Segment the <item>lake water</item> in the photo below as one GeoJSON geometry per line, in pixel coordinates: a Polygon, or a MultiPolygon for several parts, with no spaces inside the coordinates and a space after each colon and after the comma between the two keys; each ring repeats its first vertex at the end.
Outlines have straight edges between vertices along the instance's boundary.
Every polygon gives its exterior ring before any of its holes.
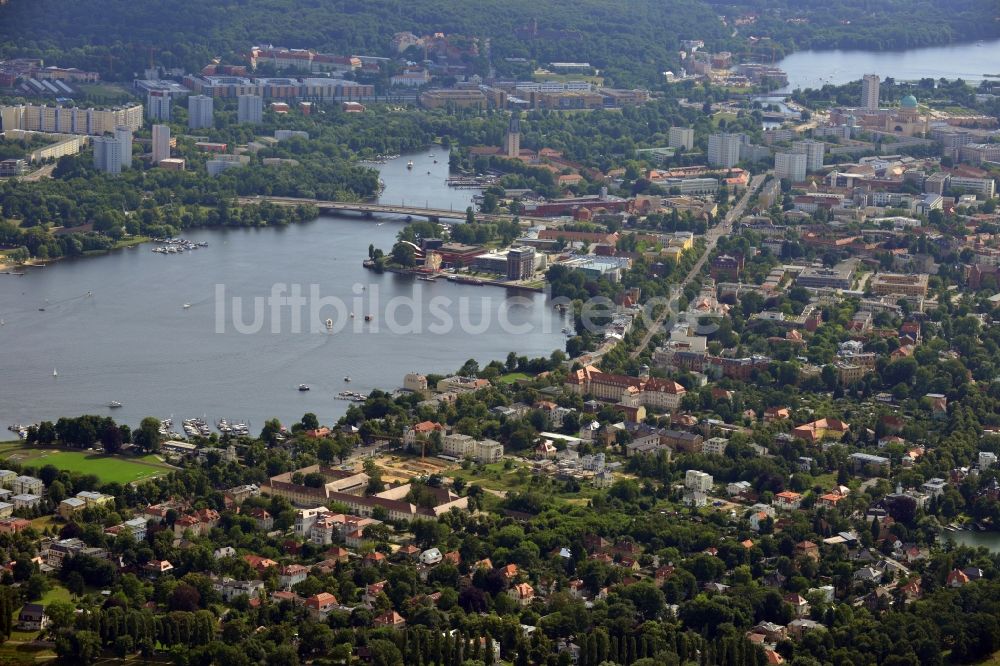
{"type": "Polygon", "coordinates": [[[993,553],[1000,552],[1000,533],[993,532],[959,531],[957,532],[943,532],[940,538],[942,540],[951,541],[957,545],[961,545],[974,548],[985,547],[993,553]]]}
{"type": "Polygon", "coordinates": [[[882,52],[846,50],[802,51],[791,54],[776,64],[788,74],[789,84],[782,92],[792,91],[797,88],[818,88],[827,83],[838,85],[861,79],[864,74],[874,73],[883,78],[892,77],[898,80],[914,80],[927,77],[952,79],[961,78],[967,81],[981,81],[985,74],[1000,74],[1000,39],[991,41],[914,49],[900,52],[886,51],[882,52]]]}
{"type": "MultiPolygon", "coordinates": [[[[405,372],[452,372],[472,357],[484,365],[513,351],[532,358],[564,347],[563,324],[541,294],[519,294],[525,303],[506,306],[504,288],[417,281],[408,275],[377,274],[361,267],[370,243],[389,251],[404,220],[325,216],[308,223],[282,228],[190,231],[184,236],[210,246],[175,256],[152,253],[149,244],[99,257],[57,262],[43,269],[29,269],[24,277],[0,275],[0,422],[5,426],[86,413],[106,414],[133,425],[148,415],[180,419],[201,416],[249,421],[256,432],[266,418],[277,417],[289,425],[311,410],[327,423],[342,415],[350,403],[335,398],[343,389],[364,392],[401,387],[405,372]],[[346,306],[339,312],[327,306],[312,316],[308,302],[297,327],[288,306],[274,313],[267,306],[263,330],[248,335],[236,331],[238,325],[254,322],[253,299],[267,297],[275,284],[301,285],[302,295],[341,300],[346,306]],[[415,334],[390,327],[394,299],[416,297],[415,306],[396,303],[395,319],[415,334]],[[470,326],[441,333],[447,315],[457,322],[464,315],[470,326]],[[233,296],[244,299],[239,318],[232,316],[233,296]],[[327,317],[337,320],[333,332],[324,326],[327,317]],[[124,403],[118,410],[106,407],[112,399],[124,403]],[[511,327],[533,331],[515,335],[507,332],[511,327]],[[311,391],[298,392],[298,384],[309,384],[311,391]],[[374,314],[372,323],[363,323],[363,314],[374,314]],[[430,303],[435,296],[451,304],[430,303]]],[[[438,148],[436,165],[428,152],[395,160],[379,168],[386,184],[382,199],[465,209],[473,192],[447,188],[447,155],[438,148]]]]}

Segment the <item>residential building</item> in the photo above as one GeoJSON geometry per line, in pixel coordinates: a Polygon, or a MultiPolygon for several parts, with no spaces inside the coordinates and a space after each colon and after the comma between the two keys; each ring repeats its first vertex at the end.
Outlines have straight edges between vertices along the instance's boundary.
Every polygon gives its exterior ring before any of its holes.
{"type": "Polygon", "coordinates": [[[529,583],[520,583],[512,586],[507,592],[508,596],[516,602],[519,606],[525,607],[531,604],[535,596],[534,588],[529,583]]]}
{"type": "Polygon", "coordinates": [[[252,94],[248,95],[239,95],[237,99],[238,104],[237,109],[237,117],[238,123],[255,124],[259,124],[263,122],[263,98],[259,95],[252,94]]]}
{"type": "Polygon", "coordinates": [[[479,440],[466,435],[456,433],[442,437],[442,453],[460,459],[470,459],[481,464],[485,464],[498,462],[502,459],[504,450],[502,444],[491,439],[479,440]]]}
{"type": "Polygon", "coordinates": [[[120,125],[115,128],[114,136],[120,148],[121,158],[121,168],[131,168],[132,164],[132,150],[133,132],[131,127],[127,125],[120,125]]]}
{"type": "Polygon", "coordinates": [[[13,488],[13,484],[15,480],[19,475],[15,471],[3,469],[5,470],[0,470],[0,487],[11,489],[13,488]]]}
{"type": "Polygon", "coordinates": [[[529,279],[534,275],[535,253],[534,249],[529,247],[521,247],[519,248],[512,248],[508,251],[506,259],[507,267],[507,280],[525,280],[529,279]]]}
{"type": "Polygon", "coordinates": [[[86,502],[83,500],[76,497],[71,497],[63,500],[59,503],[56,512],[63,519],[68,521],[72,516],[86,508],[86,502]]]}
{"type": "Polygon", "coordinates": [[[949,178],[949,187],[954,192],[960,191],[973,193],[985,199],[990,199],[994,197],[996,192],[994,178],[988,178],[960,177],[953,175],[949,178]]]}
{"type": "Polygon", "coordinates": [[[290,589],[295,585],[306,580],[309,573],[308,567],[300,564],[291,564],[281,568],[279,575],[279,585],[284,589],[290,589]]]}
{"type": "Polygon", "coordinates": [[[5,519],[11,517],[14,510],[14,504],[4,501],[0,501],[0,519],[5,519]]]}
{"type": "Polygon", "coordinates": [[[739,163],[740,147],[743,141],[742,135],[725,133],[727,134],[714,134],[709,137],[708,148],[708,165],[713,166],[727,168],[734,167],[739,163]]]}
{"type": "Polygon", "coordinates": [[[826,145],[823,141],[807,140],[797,141],[792,143],[792,152],[806,156],[806,171],[811,172],[822,170],[826,145]]]}
{"type": "Polygon", "coordinates": [[[566,390],[581,395],[592,395],[601,400],[620,402],[628,391],[633,394],[642,406],[667,411],[677,410],[686,391],[683,386],[671,380],[646,377],[635,377],[605,373],[593,366],[588,366],[569,375],[564,385],[566,390]]]}
{"type": "Polygon", "coordinates": [[[865,74],[862,79],[862,86],[861,107],[866,110],[871,111],[877,111],[879,108],[879,95],[880,79],[878,75],[874,74],[865,74]]]}
{"type": "Polygon", "coordinates": [[[703,454],[724,455],[728,443],[727,439],[720,437],[715,437],[704,440],[701,450],[703,454]]]}
{"type": "Polygon", "coordinates": [[[21,475],[14,478],[11,483],[10,488],[14,494],[32,494],[41,495],[44,491],[44,484],[42,480],[34,477],[21,475]]]}
{"type": "Polygon", "coordinates": [[[828,418],[824,418],[812,422],[803,424],[793,429],[791,433],[793,437],[803,439],[810,443],[817,443],[825,439],[829,439],[840,440],[849,429],[849,424],[838,419],[828,418]]]}
{"type": "Polygon", "coordinates": [[[157,124],[152,126],[152,156],[151,160],[152,164],[157,165],[163,160],[170,158],[170,129],[167,125],[157,124]]]}
{"type": "Polygon", "coordinates": [[[27,168],[26,163],[23,159],[16,159],[12,158],[10,159],[0,160],[0,177],[14,177],[22,175],[26,172],[27,168]]]}
{"type": "Polygon", "coordinates": [[[18,616],[17,627],[20,631],[41,631],[47,627],[49,623],[49,619],[44,608],[41,604],[29,603],[23,605],[18,616]]]}
{"type": "Polygon", "coordinates": [[[668,146],[672,148],[683,148],[689,151],[693,149],[694,145],[694,128],[670,127],[668,137],[668,146]]]}
{"type": "Polygon", "coordinates": [[[684,484],[686,489],[707,493],[712,489],[713,483],[713,478],[710,474],[697,470],[690,469],[686,471],[684,484]]]}
{"type": "Polygon", "coordinates": [[[249,155],[226,154],[217,155],[212,159],[206,161],[206,168],[208,175],[213,177],[218,175],[224,171],[230,169],[243,167],[249,165],[250,159],[249,155]]]}
{"type": "Polygon", "coordinates": [[[10,518],[0,519],[0,534],[16,534],[32,526],[31,521],[25,519],[12,517],[10,518]]]}
{"type": "Polygon", "coordinates": [[[848,290],[852,284],[852,277],[850,269],[836,267],[832,269],[822,268],[809,268],[803,269],[795,280],[795,286],[818,289],[826,288],[848,290]]]}
{"type": "Polygon", "coordinates": [[[981,470],[989,469],[996,466],[998,458],[996,454],[992,452],[979,452],[978,459],[978,465],[981,470]]]}
{"type": "Polygon", "coordinates": [[[774,495],[774,506],[780,509],[787,510],[796,510],[800,507],[803,497],[800,493],[789,491],[784,491],[774,495]]]}
{"type": "Polygon", "coordinates": [[[866,472],[871,470],[877,473],[886,473],[890,470],[891,464],[890,458],[859,452],[850,454],[848,458],[856,471],[866,472]]]}
{"type": "Polygon", "coordinates": [[[325,619],[331,612],[337,608],[338,604],[337,600],[335,596],[325,592],[323,592],[307,598],[304,605],[311,617],[315,620],[321,621],[325,619]]]}
{"type": "MultiPolygon", "coordinates": [[[[91,139],[94,151],[93,160],[94,167],[104,173],[113,175],[121,173],[123,160],[123,147],[116,136],[107,135],[91,139]]],[[[129,151],[131,148],[131,142],[129,142],[129,151]]]]}
{"type": "Polygon", "coordinates": [[[171,115],[172,97],[170,92],[166,90],[150,90],[147,94],[147,116],[150,120],[167,122],[171,120],[171,115]]]}
{"type": "Polygon", "coordinates": [[[872,290],[876,295],[900,294],[907,296],[914,296],[927,297],[929,276],[925,274],[910,274],[878,273],[868,281],[872,290]]]}
{"type": "Polygon", "coordinates": [[[59,106],[37,106],[29,104],[18,106],[0,106],[0,127],[5,133],[14,130],[23,130],[61,134],[88,134],[92,136],[100,136],[108,132],[114,132],[119,125],[128,125],[134,132],[142,126],[142,104],[108,109],[102,109],[59,106]]]}
{"type": "Polygon", "coordinates": [[[933,497],[943,495],[947,482],[941,478],[933,478],[928,480],[921,485],[921,491],[933,497]]]}
{"type": "Polygon", "coordinates": [[[255,580],[245,581],[235,580],[224,576],[223,578],[213,581],[213,588],[221,597],[227,603],[239,597],[244,596],[250,599],[260,598],[264,596],[265,592],[265,586],[263,580],[255,580]]]}
{"type": "Polygon", "coordinates": [[[214,110],[213,98],[205,95],[192,95],[188,97],[188,128],[193,129],[210,128],[214,126],[213,112],[214,110]]]}
{"type": "Polygon", "coordinates": [[[775,177],[779,179],[787,179],[794,183],[805,181],[807,169],[807,155],[796,152],[791,153],[783,152],[777,152],[774,158],[774,169],[775,177]]]}

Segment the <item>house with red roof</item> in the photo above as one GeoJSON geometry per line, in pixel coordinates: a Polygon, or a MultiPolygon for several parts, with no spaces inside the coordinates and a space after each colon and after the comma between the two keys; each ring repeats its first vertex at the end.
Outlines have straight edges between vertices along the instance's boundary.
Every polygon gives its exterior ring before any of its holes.
{"type": "Polygon", "coordinates": [[[373,619],[373,625],[376,627],[381,627],[398,628],[405,625],[405,621],[403,617],[394,610],[390,610],[373,619]]]}
{"type": "Polygon", "coordinates": [[[317,620],[323,620],[339,605],[335,596],[326,592],[322,592],[307,598],[304,604],[307,610],[312,617],[317,620]]]}

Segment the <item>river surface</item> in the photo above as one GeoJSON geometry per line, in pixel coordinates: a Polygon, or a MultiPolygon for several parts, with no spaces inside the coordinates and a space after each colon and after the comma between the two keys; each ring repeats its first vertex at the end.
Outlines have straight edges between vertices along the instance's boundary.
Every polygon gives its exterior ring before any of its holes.
{"type": "Polygon", "coordinates": [[[788,74],[789,84],[779,92],[789,92],[798,88],[819,88],[826,84],[839,85],[861,79],[864,74],[873,73],[883,78],[890,77],[900,80],[916,80],[924,77],[953,79],[961,78],[967,81],[981,81],[985,74],[1000,74],[1000,39],[989,41],[897,51],[831,50],[810,50],[793,53],[776,64],[788,74]]]}
{"type": "MultiPolygon", "coordinates": [[[[105,414],[134,425],[146,416],[185,418],[244,420],[257,432],[267,418],[277,417],[288,425],[310,411],[328,424],[344,413],[350,403],[336,398],[339,392],[400,388],[405,372],[451,373],[472,357],[483,365],[512,351],[534,358],[564,346],[563,325],[540,293],[518,294],[523,303],[508,303],[513,293],[499,287],[417,281],[409,276],[375,273],[361,267],[370,243],[389,251],[404,220],[325,215],[315,221],[283,228],[188,231],[184,237],[209,243],[208,247],[172,256],[153,253],[149,244],[99,257],[57,262],[43,268],[29,268],[24,277],[0,276],[0,423],[5,426],[86,413],[105,414]],[[301,307],[281,306],[272,311],[273,301],[262,301],[260,325],[255,327],[254,299],[267,299],[277,284],[286,296],[298,284],[306,301],[301,307]],[[108,408],[110,400],[123,402],[121,409],[108,408]],[[243,300],[234,316],[234,296],[243,300]],[[334,319],[334,330],[327,330],[326,318],[334,319]],[[310,385],[310,392],[297,391],[299,384],[310,385]]],[[[447,188],[447,154],[439,149],[397,159],[379,168],[386,185],[381,201],[466,209],[473,192],[447,188]]]]}

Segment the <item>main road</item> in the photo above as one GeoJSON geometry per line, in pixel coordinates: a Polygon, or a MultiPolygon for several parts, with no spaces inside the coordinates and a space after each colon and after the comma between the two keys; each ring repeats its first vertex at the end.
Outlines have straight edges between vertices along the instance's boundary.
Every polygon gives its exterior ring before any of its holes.
{"type": "MultiPolygon", "coordinates": [[[[738,202],[730,209],[721,222],[708,230],[705,236],[706,246],[704,251],[682,282],[677,285],[677,293],[683,291],[695,278],[699,274],[708,258],[714,249],[720,237],[731,233],[733,224],[741,218],[749,201],[759,189],[770,171],[753,177],[738,202]]],[[[673,305],[666,307],[663,311],[648,329],[640,344],[630,354],[631,359],[637,358],[648,345],[653,337],[661,328],[668,317],[677,313],[673,311],[673,305]]]]}

